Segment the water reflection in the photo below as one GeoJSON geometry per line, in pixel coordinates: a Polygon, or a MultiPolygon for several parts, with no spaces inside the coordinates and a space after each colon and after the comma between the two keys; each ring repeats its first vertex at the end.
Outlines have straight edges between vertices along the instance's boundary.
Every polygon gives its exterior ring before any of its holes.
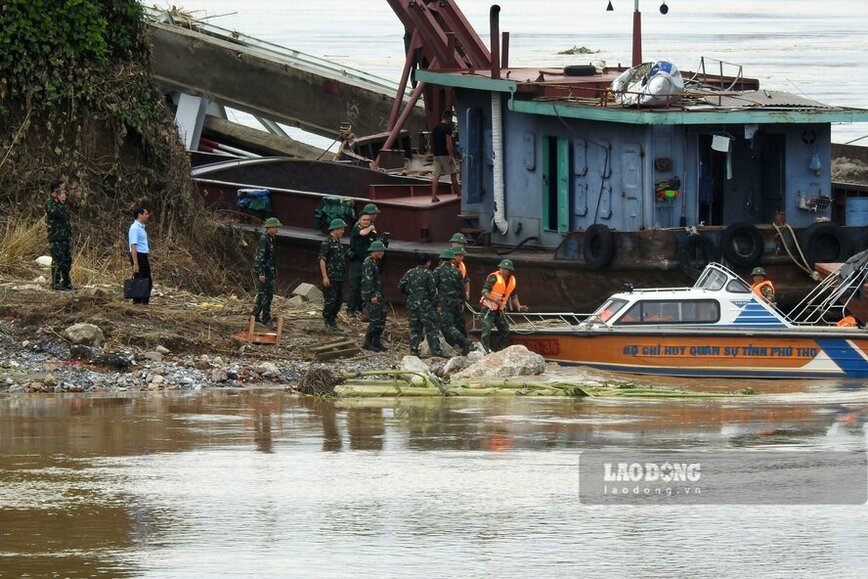
{"type": "MultiPolygon", "coordinates": [[[[661,533],[677,534],[688,524],[694,533],[681,539],[698,550],[707,549],[702,540],[732,540],[732,549],[745,539],[762,545],[767,533],[783,535],[774,548],[797,556],[807,547],[817,558],[808,569],[841,569],[841,559],[853,566],[865,557],[847,552],[849,542],[868,540],[865,508],[760,511],[760,522],[747,524],[738,510],[673,511],[663,521],[618,509],[600,510],[576,504],[577,452],[587,448],[745,448],[778,447],[864,449],[868,396],[864,391],[812,386],[808,392],[782,387],[768,396],[717,400],[557,399],[493,398],[334,400],[302,398],[275,391],[102,395],[0,396],[0,436],[4,453],[0,471],[0,574],[141,575],[229,574],[355,576],[362,571],[387,576],[409,560],[416,575],[518,575],[530,556],[544,576],[573,576],[594,560],[614,574],[627,570],[628,552],[645,568],[655,561],[672,565],[671,555],[655,549],[661,533]],[[835,539],[837,554],[831,560],[805,536],[786,534],[809,519],[835,539]],[[564,555],[566,537],[584,537],[564,555]],[[598,560],[601,551],[613,553],[609,562],[598,560]],[[431,557],[442,557],[442,567],[431,564],[431,557]],[[329,562],[311,569],[310,560],[329,562]],[[644,552],[625,549],[627,542],[644,552]]],[[[736,573],[746,561],[721,555],[706,563],[710,574],[736,573]]],[[[696,565],[681,559],[672,569],[690,572],[696,565]]]]}

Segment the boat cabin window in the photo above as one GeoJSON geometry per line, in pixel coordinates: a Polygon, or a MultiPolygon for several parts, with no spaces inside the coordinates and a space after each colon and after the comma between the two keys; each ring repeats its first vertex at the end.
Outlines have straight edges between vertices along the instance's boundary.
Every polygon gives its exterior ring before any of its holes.
{"type": "Polygon", "coordinates": [[[729,277],[724,273],[715,269],[706,269],[698,281],[696,282],[695,287],[702,288],[711,291],[718,291],[724,287],[729,277]]]}
{"type": "Polygon", "coordinates": [[[606,322],[609,320],[625,306],[628,302],[624,300],[616,299],[609,299],[595,312],[584,321],[591,322],[606,322]]]}
{"type": "Polygon", "coordinates": [[[615,323],[615,325],[637,325],[646,324],[651,325],[677,323],[716,323],[720,318],[720,304],[715,300],[644,300],[636,303],[619,319],[615,323]]]}
{"type": "Polygon", "coordinates": [[[734,293],[751,293],[751,288],[747,284],[747,283],[740,279],[732,279],[727,286],[727,291],[734,293]]]}

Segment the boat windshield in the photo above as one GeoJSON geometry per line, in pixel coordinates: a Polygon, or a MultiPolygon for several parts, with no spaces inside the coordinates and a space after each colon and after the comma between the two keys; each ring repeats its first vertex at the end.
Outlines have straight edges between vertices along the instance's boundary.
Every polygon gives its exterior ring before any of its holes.
{"type": "Polygon", "coordinates": [[[628,302],[624,300],[618,299],[610,298],[590,316],[584,321],[588,322],[597,323],[601,322],[605,323],[621,310],[628,302]]]}
{"type": "Polygon", "coordinates": [[[716,269],[709,268],[704,271],[702,275],[696,283],[695,287],[711,291],[718,291],[723,288],[728,280],[728,276],[724,273],[716,269]]]}

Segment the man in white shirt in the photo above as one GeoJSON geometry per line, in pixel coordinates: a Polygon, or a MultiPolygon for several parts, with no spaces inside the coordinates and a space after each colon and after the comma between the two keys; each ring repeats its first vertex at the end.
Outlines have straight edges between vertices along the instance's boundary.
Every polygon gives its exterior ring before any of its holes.
{"type": "MultiPolygon", "coordinates": [[[[149,280],[149,286],[148,297],[150,293],[151,277],[151,272],[148,258],[149,256],[149,249],[147,233],[145,226],[150,216],[150,212],[143,207],[139,207],[133,212],[134,216],[134,220],[130,227],[128,236],[131,261],[133,268],[133,277],[137,279],[140,278],[145,278],[149,280]]],[[[133,299],[133,303],[149,304],[149,297],[133,299]]]]}

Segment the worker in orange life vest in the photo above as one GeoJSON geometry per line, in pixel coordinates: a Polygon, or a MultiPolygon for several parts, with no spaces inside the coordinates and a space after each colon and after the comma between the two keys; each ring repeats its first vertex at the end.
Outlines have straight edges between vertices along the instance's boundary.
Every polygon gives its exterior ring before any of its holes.
{"type": "Polygon", "coordinates": [[[470,301],[470,282],[467,273],[466,265],[463,262],[463,257],[466,253],[466,237],[460,232],[452,235],[449,241],[454,254],[456,255],[457,266],[461,274],[464,281],[465,295],[465,301],[470,301]],[[461,248],[460,257],[457,248],[461,248]]]}
{"type": "Polygon", "coordinates": [[[751,277],[751,288],[756,295],[769,303],[774,305],[776,301],[774,287],[771,281],[769,280],[765,270],[761,267],[757,267],[752,270],[751,277]]]}
{"type": "Polygon", "coordinates": [[[517,293],[515,293],[516,285],[513,262],[509,259],[503,259],[498,266],[498,270],[488,275],[482,292],[480,303],[483,307],[481,342],[486,352],[491,352],[490,341],[492,324],[496,325],[501,342],[506,343],[508,335],[508,325],[503,313],[510,303],[519,312],[527,311],[528,307],[520,303],[517,293]]]}

